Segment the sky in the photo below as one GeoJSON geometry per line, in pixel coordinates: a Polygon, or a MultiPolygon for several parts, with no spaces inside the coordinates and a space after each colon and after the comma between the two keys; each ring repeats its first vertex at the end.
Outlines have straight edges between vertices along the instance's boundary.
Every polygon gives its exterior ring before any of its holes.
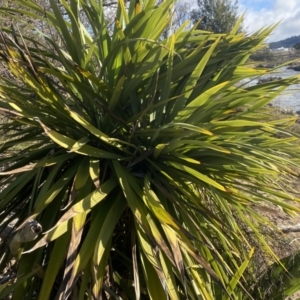
{"type": "Polygon", "coordinates": [[[270,42],[274,41],[278,41],[296,35],[300,35],[300,0],[239,0],[239,9],[241,13],[246,11],[244,26],[247,32],[251,33],[256,31],[256,30],[265,26],[274,24],[280,21],[282,21],[275,30],[268,40],[270,42]]]}

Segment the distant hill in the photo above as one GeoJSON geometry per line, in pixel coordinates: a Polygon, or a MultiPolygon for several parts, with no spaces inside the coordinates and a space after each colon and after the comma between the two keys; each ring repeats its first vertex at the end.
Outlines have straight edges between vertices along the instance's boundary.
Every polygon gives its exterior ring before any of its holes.
{"type": "Polygon", "coordinates": [[[269,48],[271,49],[282,48],[280,47],[288,48],[293,47],[296,43],[300,42],[300,35],[296,36],[293,36],[286,39],[275,42],[273,42],[269,43],[269,48]]]}

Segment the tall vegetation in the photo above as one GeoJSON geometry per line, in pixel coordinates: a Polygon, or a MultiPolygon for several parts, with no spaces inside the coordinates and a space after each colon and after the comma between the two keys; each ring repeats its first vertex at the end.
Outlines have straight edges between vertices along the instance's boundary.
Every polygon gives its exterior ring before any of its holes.
{"type": "MultiPolygon", "coordinates": [[[[1,164],[9,165],[0,175],[2,189],[0,193],[0,231],[16,218],[16,227],[21,227],[31,218],[42,224],[44,234],[36,241],[26,244],[11,272],[15,276],[0,286],[1,299],[13,293],[13,299],[189,299],[244,299],[261,294],[261,286],[257,285],[252,260],[254,248],[269,255],[269,261],[279,261],[262,231],[268,225],[275,231],[275,226],[260,214],[260,206],[269,203],[280,207],[289,214],[300,210],[292,204],[296,199],[286,192],[289,179],[298,176],[299,149],[295,146],[299,138],[286,129],[295,121],[293,117],[278,121],[271,118],[266,106],[274,97],[299,79],[295,77],[249,87],[241,84],[242,80],[263,74],[267,71],[249,68],[245,63],[252,52],[257,51],[274,27],[262,29],[250,36],[238,33],[242,18],[228,34],[215,34],[188,27],[187,21],[173,34],[162,40],[162,34],[172,21],[170,10],[173,0],[165,0],[158,6],[154,0],[130,1],[128,8],[123,1],[119,0],[113,28],[105,21],[102,1],[49,0],[50,8],[46,11],[33,1],[18,0],[19,9],[0,7],[0,14],[15,16],[21,12],[39,23],[46,23],[58,36],[56,40],[36,29],[38,36],[23,36],[14,28],[0,32],[0,60],[13,80],[0,74],[0,111],[7,113],[9,121],[0,126],[7,136],[1,145],[1,164]]],[[[0,270],[6,269],[10,258],[4,242],[1,249],[0,270]]]]}
{"type": "Polygon", "coordinates": [[[197,27],[200,29],[211,31],[215,33],[229,33],[234,27],[238,19],[238,0],[197,0],[198,8],[191,10],[191,19],[195,24],[198,23],[197,27]],[[198,22],[201,20],[200,24],[198,22]]]}
{"type": "Polygon", "coordinates": [[[295,49],[299,51],[300,49],[300,42],[296,43],[293,47],[295,49]]]}

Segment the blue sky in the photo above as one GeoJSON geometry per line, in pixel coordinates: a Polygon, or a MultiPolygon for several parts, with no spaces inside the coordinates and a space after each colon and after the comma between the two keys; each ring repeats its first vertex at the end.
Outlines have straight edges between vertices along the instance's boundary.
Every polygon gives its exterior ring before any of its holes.
{"type": "Polygon", "coordinates": [[[244,6],[242,7],[247,7],[252,9],[254,11],[259,11],[264,8],[267,9],[272,9],[273,3],[274,5],[274,0],[240,0],[240,5],[244,6]]]}
{"type": "Polygon", "coordinates": [[[276,28],[273,34],[268,41],[277,41],[295,35],[300,35],[300,0],[239,0],[239,8],[240,12],[246,11],[246,15],[244,25],[246,30],[251,33],[262,27],[276,23],[281,21],[280,25],[276,28]]]}

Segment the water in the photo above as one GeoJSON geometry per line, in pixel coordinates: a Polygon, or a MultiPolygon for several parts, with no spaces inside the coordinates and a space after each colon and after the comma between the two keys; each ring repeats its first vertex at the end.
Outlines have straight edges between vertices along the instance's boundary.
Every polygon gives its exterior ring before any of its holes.
{"type": "MultiPolygon", "coordinates": [[[[273,100],[273,105],[281,108],[282,109],[292,110],[296,112],[296,111],[300,111],[300,84],[294,84],[288,88],[280,95],[273,100]]],[[[297,75],[300,73],[285,67],[284,67],[277,70],[276,73],[269,74],[261,76],[260,78],[277,77],[285,78],[297,75]]],[[[249,83],[251,85],[257,84],[258,80],[257,78],[249,83]]]]}

